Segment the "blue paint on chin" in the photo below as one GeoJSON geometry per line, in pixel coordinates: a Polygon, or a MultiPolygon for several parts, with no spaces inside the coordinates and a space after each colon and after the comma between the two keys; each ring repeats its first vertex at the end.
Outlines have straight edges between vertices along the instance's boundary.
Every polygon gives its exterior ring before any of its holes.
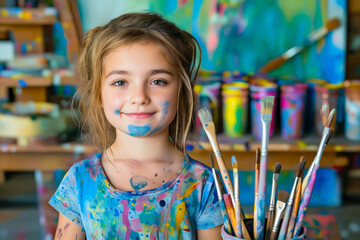
{"type": "Polygon", "coordinates": [[[128,134],[132,136],[136,136],[141,137],[139,136],[144,136],[148,133],[151,128],[150,124],[148,124],[143,126],[129,125],[128,128],[128,134]]]}

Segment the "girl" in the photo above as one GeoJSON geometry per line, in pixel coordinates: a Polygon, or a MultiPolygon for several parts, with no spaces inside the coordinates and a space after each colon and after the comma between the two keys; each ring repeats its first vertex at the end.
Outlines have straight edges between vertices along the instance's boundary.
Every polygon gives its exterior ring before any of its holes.
{"type": "Polygon", "coordinates": [[[83,84],[79,87],[80,109],[85,125],[91,133],[99,152],[91,158],[77,163],[72,166],[49,203],[59,211],[59,220],[55,239],[93,239],[221,239],[220,232],[222,217],[214,187],[214,179],[208,167],[190,158],[185,152],[185,140],[193,119],[194,98],[192,88],[199,66],[199,45],[192,35],[186,32],[154,13],[133,13],[123,15],[111,21],[104,26],[94,28],[86,34],[83,45],[83,49],[79,57],[78,69],[83,84]]]}

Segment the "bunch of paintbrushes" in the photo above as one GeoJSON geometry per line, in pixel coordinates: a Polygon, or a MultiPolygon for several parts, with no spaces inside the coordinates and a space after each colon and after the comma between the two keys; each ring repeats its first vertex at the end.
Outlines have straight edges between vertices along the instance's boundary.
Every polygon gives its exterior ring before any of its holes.
{"type": "Polygon", "coordinates": [[[281,164],[277,163],[274,169],[268,219],[266,226],[265,223],[266,177],[267,163],[267,154],[269,138],[269,131],[272,118],[274,103],[274,97],[266,97],[261,100],[262,139],[261,148],[256,150],[255,176],[255,194],[253,231],[249,231],[244,221],[245,217],[239,199],[238,163],[234,155],[231,160],[234,180],[234,189],[221,154],[211,113],[208,109],[201,109],[198,114],[208,138],[217,161],[222,179],[222,184],[218,181],[213,159],[211,154],[212,168],[216,187],[224,219],[224,228],[230,234],[239,238],[246,239],[268,239],[272,240],[277,239],[290,239],[299,235],[313,188],[316,176],[316,172],[319,167],[322,154],[334,130],[334,127],[336,114],[334,109],[329,113],[327,101],[324,103],[321,111],[321,115],[323,119],[324,129],[318,151],[306,176],[302,182],[302,177],[304,170],[306,161],[304,157],[301,157],[299,166],[297,170],[295,180],[290,194],[282,190],[278,192],[277,202],[276,199],[276,194],[281,164]],[[222,186],[224,185],[225,193],[223,193],[222,186]]]}

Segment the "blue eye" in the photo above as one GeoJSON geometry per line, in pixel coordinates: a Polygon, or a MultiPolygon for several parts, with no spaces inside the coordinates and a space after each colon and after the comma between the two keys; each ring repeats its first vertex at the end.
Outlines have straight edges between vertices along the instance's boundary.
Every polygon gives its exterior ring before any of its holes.
{"type": "Polygon", "coordinates": [[[122,80],[121,80],[117,81],[116,81],[111,85],[119,86],[123,86],[128,84],[124,81],[122,80]]]}
{"type": "Polygon", "coordinates": [[[157,80],[152,81],[151,84],[156,85],[167,85],[168,83],[166,81],[157,79],[157,80]]]}

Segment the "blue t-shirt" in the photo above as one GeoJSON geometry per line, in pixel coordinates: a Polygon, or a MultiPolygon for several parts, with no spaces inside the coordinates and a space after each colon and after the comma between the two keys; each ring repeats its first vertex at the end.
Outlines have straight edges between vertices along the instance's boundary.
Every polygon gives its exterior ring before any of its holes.
{"type": "Polygon", "coordinates": [[[211,228],[222,224],[223,220],[215,188],[214,179],[210,168],[188,156],[184,161],[182,168],[174,179],[157,188],[143,191],[120,191],[111,186],[104,172],[101,162],[101,153],[73,165],[65,176],[57,190],[48,203],[66,217],[79,225],[85,230],[87,239],[196,239],[196,230],[211,228]]]}

